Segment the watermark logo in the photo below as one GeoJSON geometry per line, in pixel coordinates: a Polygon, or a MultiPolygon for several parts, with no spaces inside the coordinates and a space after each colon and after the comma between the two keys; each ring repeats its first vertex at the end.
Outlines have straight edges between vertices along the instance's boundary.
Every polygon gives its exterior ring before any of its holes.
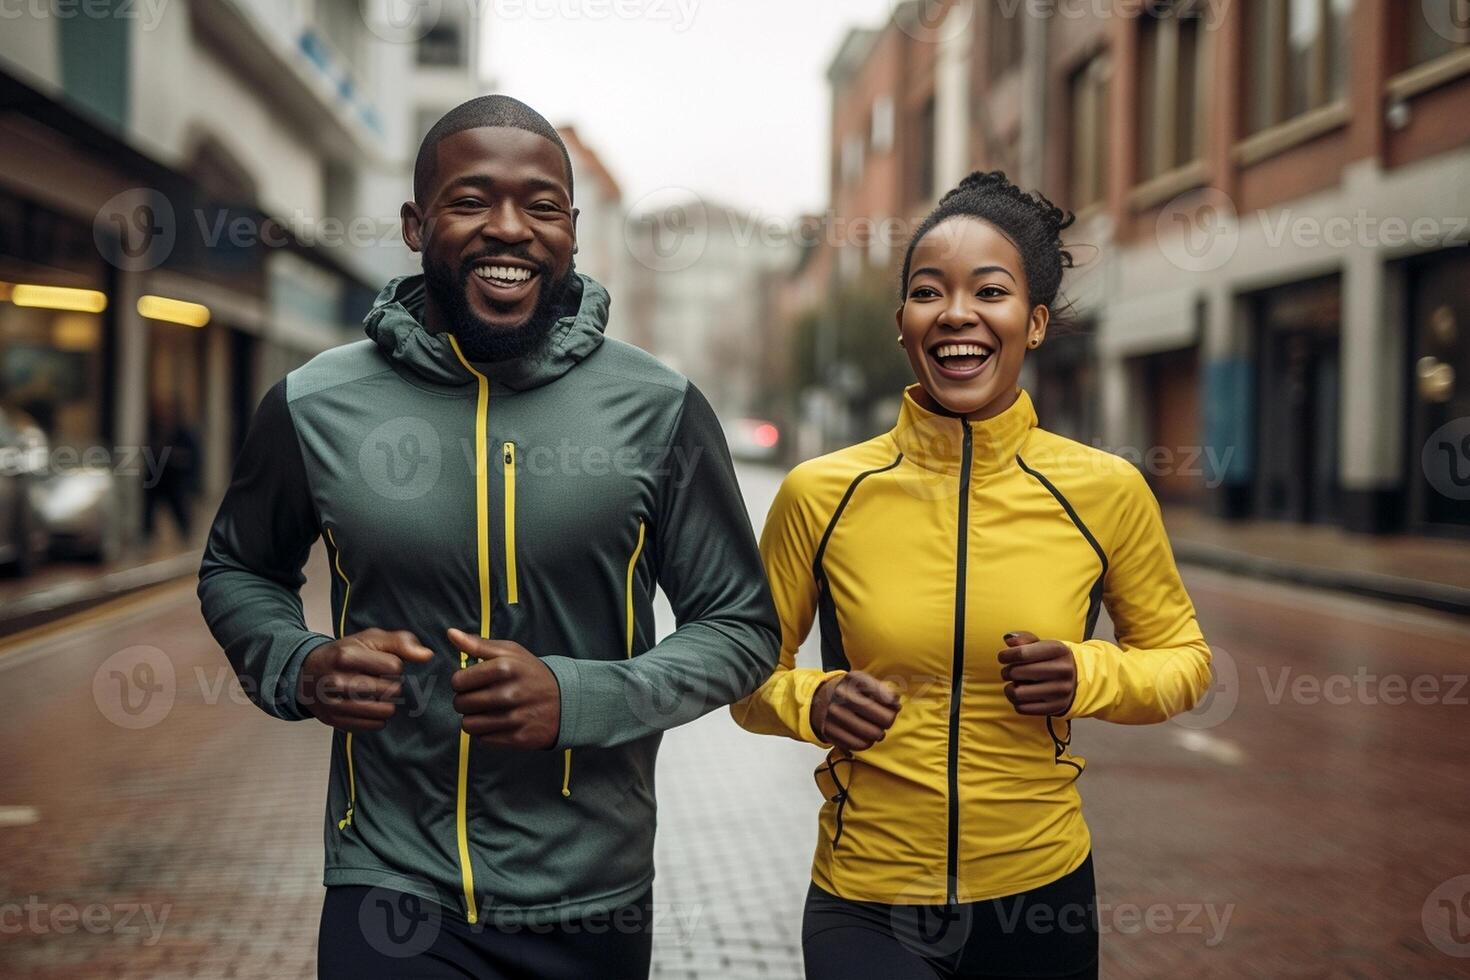
{"type": "Polygon", "coordinates": [[[438,481],[442,464],[441,444],[437,431],[427,419],[414,416],[403,416],[388,420],[372,430],[362,443],[359,453],[359,469],[368,487],[381,496],[394,501],[407,501],[417,499],[428,493],[438,481]]]}
{"type": "Polygon", "coordinates": [[[176,677],[172,662],[162,649],[141,644],[121,650],[107,658],[95,672],[92,687],[94,700],[100,712],[112,723],[127,729],[143,729],[158,724],[168,715],[175,701],[176,677]]]}
{"type": "Polygon", "coordinates": [[[359,907],[359,925],[362,935],[373,949],[384,956],[395,958],[409,958],[421,955],[431,947],[439,935],[443,913],[439,905],[418,895],[374,886],[366,893],[359,907]]]}
{"type": "Polygon", "coordinates": [[[369,31],[379,38],[390,43],[402,44],[415,43],[426,37],[439,22],[443,13],[443,0],[362,0],[361,15],[369,31]]]}
{"type": "MultiPolygon", "coordinates": [[[[903,33],[919,42],[938,44],[957,40],[969,31],[974,15],[974,3],[966,0],[952,4],[942,0],[890,0],[890,19],[903,33]]],[[[997,10],[1008,16],[1016,16],[1019,0],[1011,0],[1009,6],[1013,9],[1007,13],[1004,9],[1008,4],[1002,4],[997,10]]]]}
{"type": "Polygon", "coordinates": [[[1175,715],[1170,719],[1173,723],[1190,730],[1203,730],[1219,726],[1231,717],[1239,701],[1241,687],[1238,667],[1234,658],[1224,648],[1212,647],[1211,652],[1211,666],[1213,681],[1200,700],[1190,711],[1175,715]]]}
{"type": "Polygon", "coordinates": [[[1433,488],[1443,496],[1456,500],[1470,500],[1470,417],[1461,417],[1442,425],[1429,436],[1422,450],[1421,461],[1425,477],[1433,488]]]}
{"type": "Polygon", "coordinates": [[[1455,44],[1470,44],[1470,0],[1422,0],[1421,5],[1423,16],[1430,29],[1443,38],[1455,44]]]}
{"type": "Polygon", "coordinates": [[[1449,956],[1460,958],[1470,958],[1470,875],[1461,875],[1444,882],[1429,895],[1422,908],[1421,919],[1426,936],[1437,949],[1449,956]]]}
{"type": "Polygon", "coordinates": [[[709,235],[709,215],[702,199],[687,189],[674,187],[661,189],[644,196],[634,205],[625,224],[625,243],[634,259],[653,272],[677,272],[691,267],[702,257],[707,247],[709,235]]]}
{"type": "Polygon", "coordinates": [[[1207,272],[1219,269],[1228,263],[1235,253],[1239,242],[1239,225],[1237,212],[1230,197],[1216,188],[1207,187],[1190,191],[1173,198],[1161,210],[1156,221],[1156,241],[1164,257],[1177,268],[1189,272],[1207,272]]]}
{"type": "Polygon", "coordinates": [[[93,230],[95,244],[100,254],[122,271],[138,272],[151,270],[166,261],[173,251],[177,235],[175,212],[169,199],[154,188],[136,187],[119,193],[103,204],[94,217],[93,230]]]}

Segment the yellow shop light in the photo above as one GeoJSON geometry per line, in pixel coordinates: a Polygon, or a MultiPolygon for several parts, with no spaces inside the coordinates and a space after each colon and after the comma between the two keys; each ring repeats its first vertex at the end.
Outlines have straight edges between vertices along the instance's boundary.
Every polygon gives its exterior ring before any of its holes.
{"type": "Polygon", "coordinates": [[[197,328],[205,326],[209,321],[211,316],[209,308],[201,304],[178,300],[156,295],[147,294],[140,297],[136,307],[139,315],[146,318],[166,321],[197,328]]]}
{"type": "Polygon", "coordinates": [[[105,311],[108,302],[105,294],[95,290],[31,284],[16,284],[11,288],[10,299],[17,306],[94,313],[105,311]]]}

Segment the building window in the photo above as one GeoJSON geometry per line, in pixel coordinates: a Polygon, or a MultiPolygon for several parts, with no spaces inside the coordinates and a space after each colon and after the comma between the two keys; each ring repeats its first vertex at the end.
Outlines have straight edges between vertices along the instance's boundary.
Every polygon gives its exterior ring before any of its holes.
{"type": "Polygon", "coordinates": [[[1069,185],[1072,209],[1078,210],[1103,200],[1107,189],[1109,130],[1109,89],[1111,74],[1111,60],[1105,52],[1094,56],[1073,74],[1069,82],[1070,136],[1069,185]]]}
{"type": "Polygon", "coordinates": [[[894,140],[895,121],[894,116],[894,104],[891,97],[886,95],[877,99],[872,107],[870,127],[870,144],[875,153],[886,152],[892,148],[894,140]]]}
{"type": "Polygon", "coordinates": [[[1403,4],[1402,15],[1405,19],[1404,50],[1400,67],[1407,69],[1465,49],[1470,43],[1470,0],[1423,0],[1423,3],[1403,4]]]}
{"type": "Polygon", "coordinates": [[[1202,154],[1203,82],[1207,75],[1202,62],[1206,47],[1203,31],[1204,5],[1183,0],[1169,4],[1161,1],[1150,5],[1146,14],[1140,18],[1139,77],[1141,111],[1139,117],[1139,171],[1145,181],[1195,161],[1202,154]]]}
{"type": "Polygon", "coordinates": [[[989,78],[993,81],[1021,65],[1024,45],[1024,12],[1027,5],[1003,0],[994,0],[989,9],[988,55],[987,60],[989,78]]]}
{"type": "Polygon", "coordinates": [[[864,141],[860,135],[849,135],[843,142],[841,169],[843,182],[848,184],[855,183],[862,178],[864,163],[864,141]]]}
{"type": "Polygon", "coordinates": [[[461,31],[458,24],[441,21],[433,26],[417,43],[417,61],[420,66],[455,68],[463,67],[465,63],[465,48],[461,31]]]}
{"type": "Polygon", "coordinates": [[[1345,97],[1347,64],[1347,20],[1352,0],[1257,0],[1246,7],[1246,120],[1249,134],[1260,131],[1345,97]]]}
{"type": "Polygon", "coordinates": [[[925,102],[916,120],[916,129],[913,147],[915,154],[913,174],[914,178],[912,198],[920,202],[928,202],[935,196],[936,168],[936,99],[931,95],[925,102]]]}

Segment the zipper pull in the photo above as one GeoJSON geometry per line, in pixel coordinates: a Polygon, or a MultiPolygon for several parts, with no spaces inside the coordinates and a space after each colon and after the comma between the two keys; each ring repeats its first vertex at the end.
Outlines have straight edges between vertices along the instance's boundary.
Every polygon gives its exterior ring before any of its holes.
{"type": "Polygon", "coordinates": [[[514,444],[509,442],[504,444],[504,463],[511,466],[514,462],[514,444]]]}
{"type": "Polygon", "coordinates": [[[346,811],[343,819],[339,821],[338,826],[341,831],[352,824],[353,813],[353,809],[350,805],[346,811]]]}

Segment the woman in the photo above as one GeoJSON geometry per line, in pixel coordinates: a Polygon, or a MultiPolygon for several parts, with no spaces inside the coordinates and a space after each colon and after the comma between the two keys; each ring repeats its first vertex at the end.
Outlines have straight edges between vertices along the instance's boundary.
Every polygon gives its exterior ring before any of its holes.
{"type": "Polygon", "coordinates": [[[784,632],[780,667],[763,687],[731,709],[744,728],[806,740],[831,749],[816,778],[826,797],[802,930],[807,977],[1096,977],[1097,931],[1090,839],[1075,783],[1085,763],[1069,751],[1072,718],[1091,717],[1126,724],[1157,723],[1192,707],[1210,684],[1210,654],[1173,561],[1156,502],[1139,472],[1124,460],[1039,429],[1030,398],[1016,386],[1025,354],[1043,344],[1068,255],[1059,238],[1073,218],[995,172],[971,174],[917,228],[903,265],[898,335],[918,382],[906,390],[897,424],[889,433],[795,467],[777,494],[760,544],[784,632]],[[823,669],[796,669],[794,654],[817,618],[823,669]],[[1117,644],[1092,636],[1102,606],[1114,622],[1117,644]]]}

